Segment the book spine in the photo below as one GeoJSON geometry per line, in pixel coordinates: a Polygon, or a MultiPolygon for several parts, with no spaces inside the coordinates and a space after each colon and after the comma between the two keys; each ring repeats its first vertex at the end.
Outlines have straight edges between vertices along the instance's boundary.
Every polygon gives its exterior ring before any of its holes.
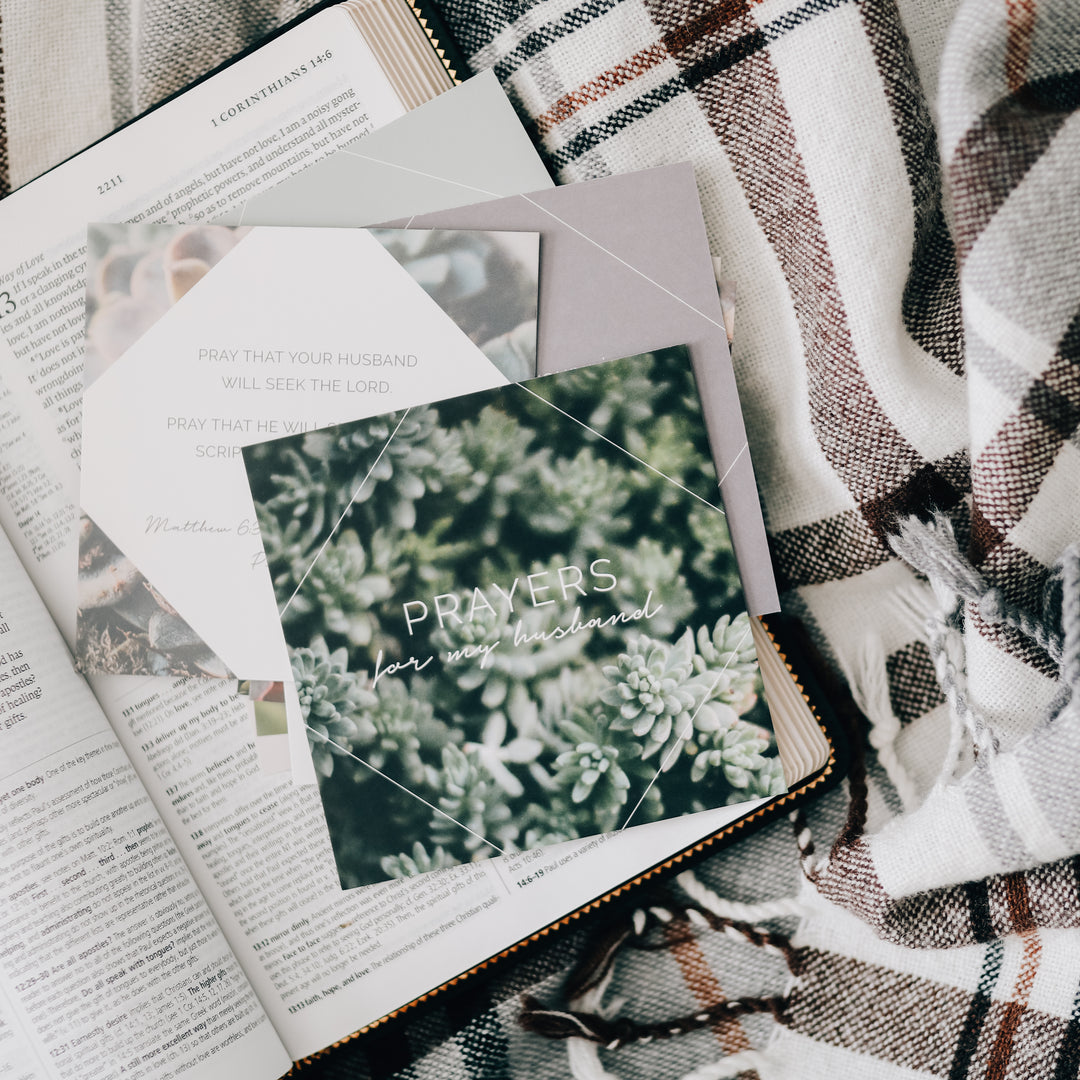
{"type": "Polygon", "coordinates": [[[456,85],[473,74],[465,60],[464,55],[455,42],[439,12],[430,0],[409,0],[410,7],[430,41],[437,55],[456,85]]]}

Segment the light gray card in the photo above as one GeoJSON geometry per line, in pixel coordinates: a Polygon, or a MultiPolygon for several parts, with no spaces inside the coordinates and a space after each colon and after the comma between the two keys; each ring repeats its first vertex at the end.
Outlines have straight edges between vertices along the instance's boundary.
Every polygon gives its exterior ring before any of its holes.
{"type": "Polygon", "coordinates": [[[689,345],[733,541],[751,614],[766,614],[780,609],[704,225],[692,165],[678,164],[443,211],[396,222],[418,228],[526,230],[541,233],[538,373],[544,374],[675,344],[689,345]]]}
{"type": "Polygon", "coordinates": [[[273,188],[252,198],[242,209],[220,220],[220,224],[312,226],[361,226],[392,217],[407,216],[554,185],[493,73],[478,74],[380,129],[344,147],[273,188]]]}

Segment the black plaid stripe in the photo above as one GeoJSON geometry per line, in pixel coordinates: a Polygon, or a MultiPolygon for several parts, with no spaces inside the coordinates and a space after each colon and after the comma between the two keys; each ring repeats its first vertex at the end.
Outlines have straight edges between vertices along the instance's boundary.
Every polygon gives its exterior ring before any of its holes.
{"type": "Polygon", "coordinates": [[[517,46],[494,65],[494,71],[500,81],[506,81],[522,66],[548,48],[617,7],[623,0],[591,0],[568,12],[546,25],[538,28],[524,37],[517,46]]]}
{"type": "Polygon", "coordinates": [[[1074,997],[1071,1014],[1063,1035],[1056,1069],[1053,1075],[1053,1080],[1073,1080],[1080,1072],[1080,987],[1074,997]]]}
{"type": "MultiPolygon", "coordinates": [[[[855,350],[830,250],[783,95],[779,76],[767,51],[751,54],[722,75],[701,61],[683,70],[683,78],[694,85],[696,99],[725,152],[751,210],[787,279],[805,353],[811,422],[823,454],[858,503],[899,495],[896,510],[902,509],[909,479],[926,465],[881,406],[865,376],[855,350]],[[706,69],[710,77],[695,82],[706,69]]],[[[654,18],[672,20],[672,12],[657,0],[651,6],[654,18]]],[[[731,3],[732,21],[741,13],[749,21],[749,6],[731,3]]]]}
{"type": "Polygon", "coordinates": [[[978,1047],[980,1037],[991,1008],[991,996],[999,979],[1004,949],[1002,940],[994,940],[987,945],[976,991],[972,998],[961,1030],[957,1039],[955,1051],[948,1073],[948,1080],[964,1080],[968,1075],[969,1069],[978,1047]]]}
{"type": "MultiPolygon", "coordinates": [[[[442,12],[462,49],[473,58],[528,11],[537,14],[537,7],[525,0],[514,3],[495,3],[471,0],[449,0],[441,6],[442,12]]],[[[553,45],[562,45],[568,37],[594,20],[615,9],[624,0],[590,0],[525,35],[493,65],[499,81],[506,81],[525,64],[553,45]]],[[[809,0],[798,8],[773,20],[756,35],[752,47],[759,48],[806,23],[818,15],[857,1],[855,0],[809,0]]],[[[676,52],[709,32],[713,26],[726,20],[727,1],[722,1],[699,8],[694,22],[681,33],[661,42],[672,52],[676,52]]],[[[737,48],[748,49],[752,44],[748,42],[737,48]]]]}
{"type": "Polygon", "coordinates": [[[1016,411],[1007,418],[974,463],[973,483],[979,515],[988,527],[980,532],[976,558],[981,560],[1025,514],[1065,442],[1073,437],[1080,426],[1080,311],[1070,321],[1051,362],[1039,378],[1033,380],[1016,411]]]}
{"type": "Polygon", "coordinates": [[[494,1008],[488,1008],[469,1025],[455,1041],[459,1049],[469,1080],[501,1080],[511,1073],[509,1054],[509,1039],[502,1020],[494,1008]]]}
{"type": "Polygon", "coordinates": [[[987,110],[965,135],[955,150],[948,171],[955,194],[956,243],[959,259],[963,262],[986,226],[1030,169],[1047,149],[1071,112],[1080,106],[1080,72],[1069,72],[1028,83],[987,110]]]}
{"type": "MultiPolygon", "coordinates": [[[[861,505],[861,510],[869,525],[884,542],[888,536],[896,531],[899,518],[911,514],[924,517],[930,507],[948,512],[959,506],[964,491],[951,481],[948,474],[931,463],[914,464],[908,475],[900,477],[891,488],[866,498],[861,505]]],[[[902,452],[907,449],[906,444],[892,445],[902,437],[891,424],[882,430],[867,431],[871,443],[866,449],[867,461],[872,462],[879,459],[887,447],[893,456],[899,457],[895,468],[899,468],[903,461],[902,452]]],[[[907,456],[915,455],[912,448],[907,456]]]]}
{"type": "Polygon", "coordinates": [[[861,838],[852,843],[835,843],[827,865],[814,883],[822,895],[864,920],[881,939],[914,949],[941,949],[984,943],[1009,934],[1023,934],[1035,928],[1080,928],[1080,892],[1077,887],[1080,856],[1058,860],[1026,871],[993,876],[898,897],[891,896],[882,885],[871,844],[861,838]]]}
{"type": "Polygon", "coordinates": [[[902,724],[909,723],[942,704],[945,700],[936,678],[932,659],[925,642],[916,641],[889,655],[886,661],[891,705],[895,714],[902,724]]]}
{"type": "MultiPolygon", "coordinates": [[[[745,48],[760,37],[760,48],[779,40],[785,35],[809,23],[816,17],[856,2],[858,0],[807,0],[807,2],[739,38],[747,43],[740,47],[745,48]]],[[[731,21],[734,15],[745,13],[746,5],[725,0],[707,7],[697,16],[689,16],[689,10],[698,10],[694,4],[679,17],[686,20],[684,26],[666,38],[673,52],[686,47],[692,39],[697,39],[731,21]]]]}
{"type": "MultiPolygon", "coordinates": [[[[969,450],[966,446],[959,450],[935,462],[935,468],[951,486],[964,493],[971,493],[971,474],[969,450]]],[[[966,537],[967,525],[965,514],[963,521],[954,521],[954,525],[958,530],[958,538],[962,527],[966,537]]]]}
{"type": "Polygon", "coordinates": [[[964,342],[956,259],[953,241],[942,211],[941,166],[937,150],[936,133],[908,41],[895,7],[890,4],[860,4],[860,12],[883,84],[912,192],[915,225],[911,266],[902,299],[902,316],[908,332],[921,347],[958,374],[963,372],[964,342]]]}
{"type": "MultiPolygon", "coordinates": [[[[633,124],[687,91],[765,48],[770,42],[809,22],[812,18],[855,1],[851,0],[812,0],[759,29],[730,41],[668,82],[638,96],[633,102],[577,133],[563,147],[550,135],[547,140],[552,165],[558,169],[566,168],[633,124]]],[[[506,83],[518,69],[554,45],[564,47],[574,32],[613,10],[623,0],[591,0],[528,34],[494,64],[495,74],[506,83]]],[[[454,35],[476,63],[476,56],[521,13],[512,11],[512,5],[473,4],[470,0],[450,0],[442,9],[454,35]]],[[[704,33],[712,32],[730,17],[727,1],[701,9],[689,25],[662,35],[657,44],[674,53],[693,46],[704,33]]]]}
{"type": "Polygon", "coordinates": [[[783,592],[796,587],[845,579],[889,561],[891,553],[857,510],[849,510],[830,518],[770,535],[778,588],[783,592]]]}
{"type": "MultiPolygon", "coordinates": [[[[549,159],[554,168],[563,169],[581,158],[637,121],[641,120],[686,92],[688,88],[682,77],[675,77],[637,97],[632,102],[612,112],[602,120],[580,131],[561,148],[549,154],[549,159]]],[[[550,135],[548,142],[553,141],[550,135]]]]}
{"type": "MultiPolygon", "coordinates": [[[[564,146],[557,146],[557,140],[550,135],[547,140],[552,166],[562,170],[685,92],[691,91],[765,49],[772,42],[808,23],[814,18],[850,3],[855,0],[809,0],[809,2],[761,27],[734,37],[711,49],[708,55],[684,65],[678,76],[640,95],[632,102],[577,133],[564,146]]],[[[702,35],[716,33],[732,20],[733,8],[742,7],[726,1],[708,7],[681,26],[671,25],[658,41],[674,56],[686,50],[703,51],[702,35]]],[[[522,63],[558,39],[551,25],[535,32],[515,50],[513,55],[522,53],[522,63]]],[[[495,66],[496,74],[504,80],[509,74],[500,60],[495,66]]],[[[614,0],[598,0],[606,9],[614,0]]]]}
{"type": "Polygon", "coordinates": [[[1000,939],[988,944],[974,992],[822,950],[802,950],[801,986],[793,992],[789,1012],[791,1029],[810,1038],[866,1055],[867,1076],[873,1075],[871,1058],[932,1076],[958,1080],[977,1077],[1058,1078],[1076,1077],[1077,1045],[1068,1038],[1076,1017],[1067,1020],[1024,1004],[999,1001],[1005,944],[1000,939]]]}
{"type": "Polygon", "coordinates": [[[788,1015],[791,1029],[814,1039],[935,1076],[949,1076],[956,1046],[966,1027],[974,995],[963,990],[831,952],[807,949],[800,952],[800,985],[792,992],[788,1015]]]}
{"type": "MultiPolygon", "coordinates": [[[[988,580],[1000,589],[1007,600],[1037,617],[1042,612],[1043,590],[1049,573],[1047,567],[1021,548],[997,535],[981,516],[976,506],[972,535],[972,548],[982,555],[979,567],[988,580]],[[992,536],[993,543],[987,543],[987,534],[992,536]]],[[[969,614],[970,627],[982,637],[1049,678],[1057,678],[1057,665],[1046,652],[1020,631],[1004,625],[990,624],[976,611],[969,614]]]]}
{"type": "Polygon", "coordinates": [[[1040,648],[1018,630],[998,624],[990,625],[976,612],[968,612],[969,628],[977,633],[984,639],[1013,658],[1022,662],[1049,680],[1056,680],[1058,673],[1058,665],[1040,648]]]}
{"type": "MultiPolygon", "coordinates": [[[[896,510],[882,502],[871,504],[862,512],[853,509],[806,525],[770,534],[769,538],[779,589],[784,592],[805,585],[813,585],[850,578],[889,561],[892,555],[887,543],[888,527],[895,518],[896,510]],[[875,521],[880,527],[875,531],[868,520],[868,511],[877,515],[875,521]]],[[[967,451],[963,450],[938,461],[921,475],[939,480],[938,493],[941,501],[928,504],[940,509],[959,505],[960,494],[971,487],[967,451]]],[[[964,514],[957,514],[953,523],[962,546],[967,541],[968,525],[964,514]]],[[[910,499],[917,480],[917,476],[906,490],[910,499]]]]}
{"type": "Polygon", "coordinates": [[[981,569],[989,581],[1000,587],[1006,598],[1016,604],[1020,605],[1033,614],[1038,614],[1041,609],[1043,588],[1048,572],[1045,566],[1023,549],[1007,540],[1002,540],[981,560],[981,569]]]}
{"type": "MultiPolygon", "coordinates": [[[[550,935],[514,957],[499,960],[492,968],[470,976],[463,984],[435,995],[431,1000],[357,1038],[345,1042],[298,1071],[298,1080],[388,1080],[392,1076],[404,1080],[485,1080],[530,1074],[511,1058],[511,1032],[521,1037],[516,1018],[523,993],[548,995],[589,947],[600,918],[618,919],[616,904],[603,912],[550,935]]],[[[565,1058],[562,1044],[545,1042],[536,1036],[536,1053],[542,1058],[565,1058]]]]}
{"type": "Polygon", "coordinates": [[[972,941],[984,943],[992,941],[996,936],[996,931],[992,920],[987,882],[985,880],[965,883],[960,887],[968,903],[972,941]]]}
{"type": "Polygon", "coordinates": [[[530,60],[595,17],[613,8],[623,0],[588,0],[580,6],[556,16],[548,27],[535,25],[544,20],[544,10],[531,0],[445,0],[438,5],[439,11],[460,50],[468,57],[471,69],[476,72],[482,68],[477,54],[490,47],[501,34],[508,43],[501,48],[498,61],[501,79],[508,78],[530,60]],[[516,22],[528,18],[527,26],[515,27],[516,22]],[[555,33],[556,27],[562,27],[562,33],[555,33]]]}
{"type": "Polygon", "coordinates": [[[363,1040],[368,1074],[372,1080],[386,1080],[407,1067],[411,1063],[412,1057],[411,1049],[408,1041],[396,1026],[378,1029],[365,1036],[363,1040]]]}

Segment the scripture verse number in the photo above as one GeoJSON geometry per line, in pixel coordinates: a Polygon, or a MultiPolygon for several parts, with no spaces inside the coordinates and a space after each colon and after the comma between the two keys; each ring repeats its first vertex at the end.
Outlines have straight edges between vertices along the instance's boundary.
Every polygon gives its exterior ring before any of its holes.
{"type": "Polygon", "coordinates": [[[122,176],[118,174],[102,182],[97,185],[97,191],[99,195],[104,194],[113,189],[123,182],[122,176]]]}
{"type": "Polygon", "coordinates": [[[15,301],[7,290],[0,293],[0,320],[12,314],[18,309],[15,301]]]}

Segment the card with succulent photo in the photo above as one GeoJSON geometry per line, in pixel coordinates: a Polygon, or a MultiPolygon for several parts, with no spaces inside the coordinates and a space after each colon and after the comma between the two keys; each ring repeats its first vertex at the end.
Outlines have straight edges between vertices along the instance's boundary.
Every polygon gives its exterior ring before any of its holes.
{"type": "Polygon", "coordinates": [[[743,596],[687,349],[673,347],[244,448],[244,456],[340,877],[346,888],[776,794],[785,790],[743,596]]]}

